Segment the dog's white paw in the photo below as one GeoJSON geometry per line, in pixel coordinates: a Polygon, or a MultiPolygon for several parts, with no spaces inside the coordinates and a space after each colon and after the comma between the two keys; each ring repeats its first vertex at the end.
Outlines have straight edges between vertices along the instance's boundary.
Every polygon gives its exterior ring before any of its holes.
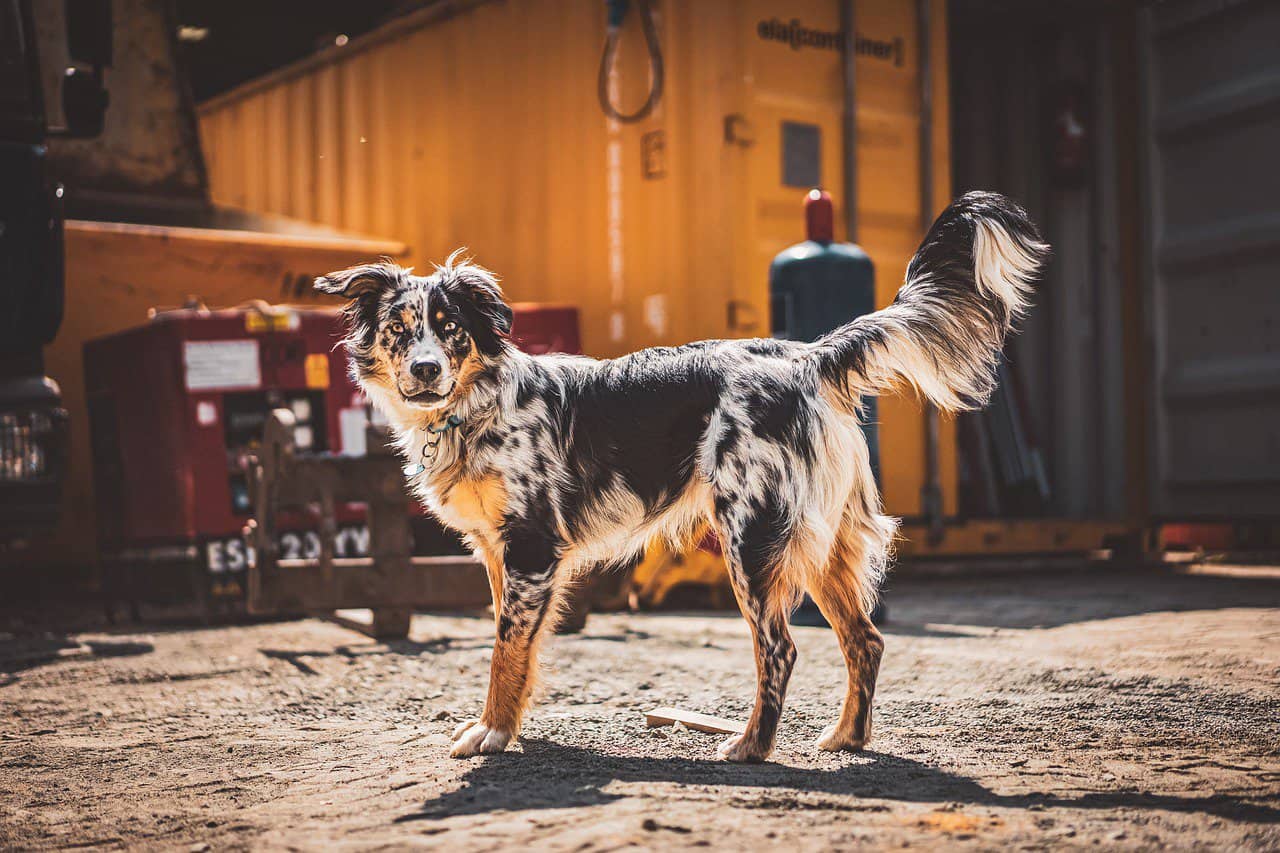
{"type": "Polygon", "coordinates": [[[470,718],[458,724],[454,729],[450,737],[450,741],[456,741],[469,729],[479,724],[479,719],[475,718],[470,718]]]}
{"type": "Polygon", "coordinates": [[[721,759],[734,762],[762,762],[768,754],[767,750],[762,750],[754,740],[747,739],[745,735],[739,734],[729,738],[720,745],[717,752],[721,759]]]}
{"type": "Polygon", "coordinates": [[[819,750],[834,752],[843,751],[855,752],[861,750],[865,744],[863,740],[849,737],[840,733],[838,724],[834,723],[827,726],[817,740],[815,744],[819,750]]]}
{"type": "Polygon", "coordinates": [[[459,725],[452,734],[454,743],[449,756],[456,758],[467,758],[482,754],[492,754],[502,752],[511,740],[511,733],[486,726],[478,720],[469,720],[459,725]]]}

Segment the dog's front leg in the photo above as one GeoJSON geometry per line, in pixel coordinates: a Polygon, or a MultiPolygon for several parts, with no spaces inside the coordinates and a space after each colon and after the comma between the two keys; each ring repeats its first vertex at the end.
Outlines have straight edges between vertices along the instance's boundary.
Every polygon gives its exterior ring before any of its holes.
{"type": "Polygon", "coordinates": [[[464,722],[454,730],[451,756],[462,758],[482,754],[501,752],[518,733],[523,713],[529,704],[535,681],[537,646],[545,628],[554,592],[555,560],[528,561],[528,554],[514,560],[512,552],[508,547],[504,567],[489,566],[491,584],[495,597],[496,632],[488,692],[481,719],[464,722]]]}

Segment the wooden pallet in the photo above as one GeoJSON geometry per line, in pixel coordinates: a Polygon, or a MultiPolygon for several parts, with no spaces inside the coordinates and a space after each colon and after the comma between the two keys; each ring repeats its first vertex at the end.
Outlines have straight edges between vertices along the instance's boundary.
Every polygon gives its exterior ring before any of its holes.
{"type": "Polygon", "coordinates": [[[255,516],[245,532],[254,552],[248,571],[247,606],[253,614],[313,612],[331,615],[336,611],[369,609],[369,620],[340,616],[339,623],[381,639],[401,639],[408,635],[411,612],[416,609],[464,609],[490,604],[490,591],[483,567],[471,556],[414,557],[409,515],[410,504],[399,459],[388,446],[385,433],[371,434],[366,457],[299,453],[294,442],[294,415],[287,409],[275,409],[267,420],[262,447],[250,465],[250,491],[255,516]],[[319,507],[321,551],[314,561],[279,558],[277,519],[282,507],[319,507]],[[364,558],[336,558],[334,551],[336,505],[353,501],[367,505],[371,556],[364,558]]]}

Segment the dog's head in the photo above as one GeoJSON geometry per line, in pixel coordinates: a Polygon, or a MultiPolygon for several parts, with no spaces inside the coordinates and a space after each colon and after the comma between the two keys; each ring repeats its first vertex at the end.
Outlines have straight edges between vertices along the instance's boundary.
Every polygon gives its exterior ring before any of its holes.
{"type": "Polygon", "coordinates": [[[372,399],[399,408],[427,412],[450,408],[469,386],[476,373],[505,352],[513,315],[492,272],[466,261],[455,263],[457,252],[428,276],[419,276],[388,261],[353,267],[315,279],[316,290],[351,299],[346,310],[349,326],[346,343],[357,380],[372,399]]]}

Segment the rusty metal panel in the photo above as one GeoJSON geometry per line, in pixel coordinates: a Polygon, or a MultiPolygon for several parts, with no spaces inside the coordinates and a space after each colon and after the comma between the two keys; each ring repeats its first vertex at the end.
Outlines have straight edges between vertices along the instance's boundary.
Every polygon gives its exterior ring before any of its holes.
{"type": "MultiPolygon", "coordinates": [[[[107,76],[111,99],[102,136],[92,139],[50,138],[49,161],[52,173],[75,194],[87,192],[132,194],[201,200],[207,194],[205,172],[201,157],[195,110],[180,74],[173,36],[177,25],[169,0],[114,0],[114,61],[107,76]]],[[[54,124],[61,124],[60,75],[69,64],[65,31],[65,3],[61,0],[38,0],[33,5],[45,79],[46,101],[54,124]]]]}
{"type": "MultiPolygon", "coordinates": [[[[201,160],[196,112],[179,73],[172,34],[176,26],[172,6],[167,0],[115,0],[115,20],[128,20],[129,26],[115,28],[114,62],[107,77],[111,101],[101,136],[88,141],[52,136],[49,141],[50,171],[74,193],[103,192],[200,199],[205,196],[205,167],[201,160]]],[[[67,20],[64,0],[36,0],[34,7],[49,118],[54,126],[61,124],[61,75],[70,63],[67,53],[67,20]]]]}

